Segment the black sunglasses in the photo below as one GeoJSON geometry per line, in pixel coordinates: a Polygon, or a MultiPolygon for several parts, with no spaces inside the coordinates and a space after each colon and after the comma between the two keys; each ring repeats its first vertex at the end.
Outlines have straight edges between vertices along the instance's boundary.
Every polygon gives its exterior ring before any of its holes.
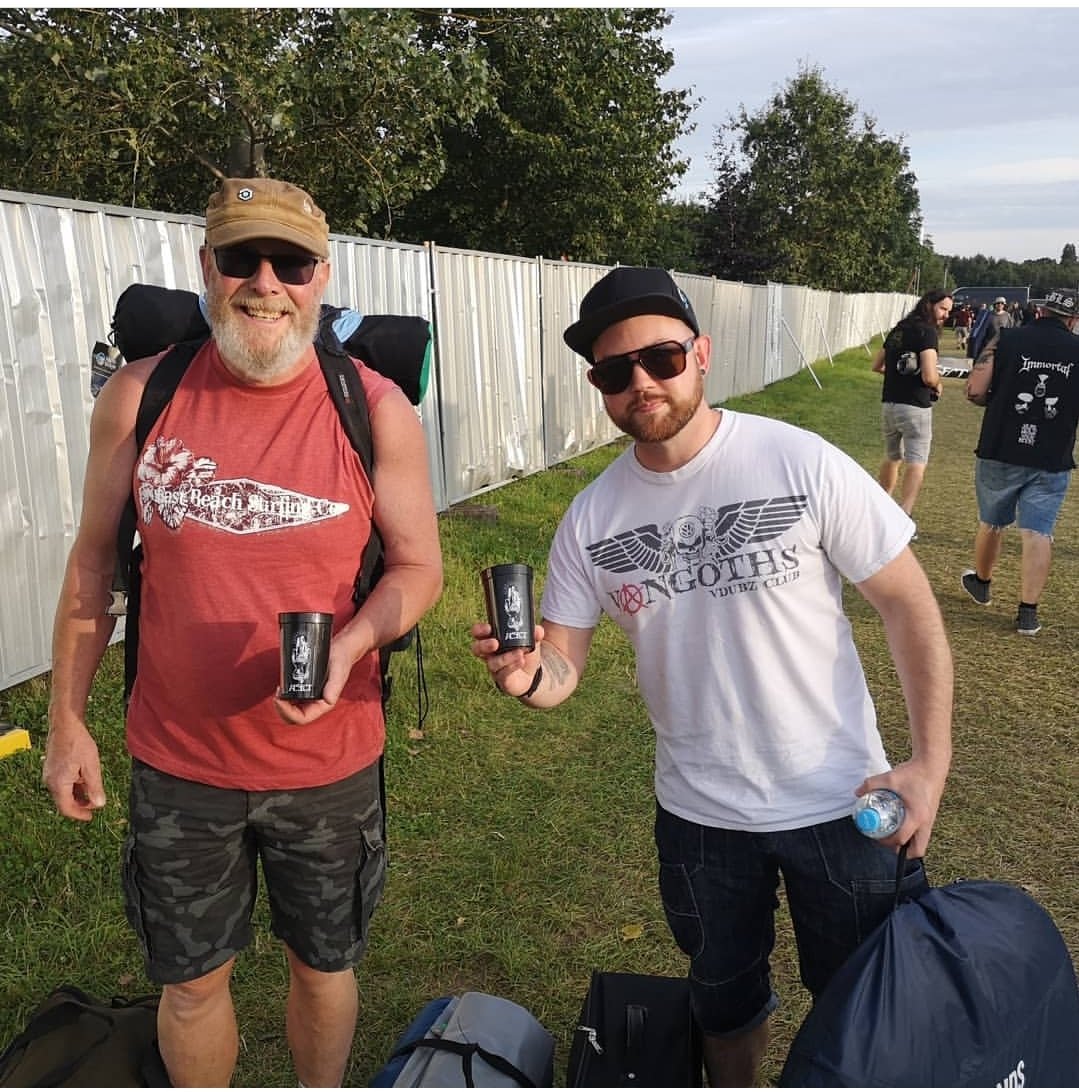
{"type": "Polygon", "coordinates": [[[589,381],[605,395],[615,395],[623,392],[629,385],[635,365],[639,364],[654,379],[669,380],[683,373],[686,367],[688,353],[696,338],[692,337],[684,342],[667,341],[618,356],[610,357],[596,362],[587,374],[589,381]]]}
{"type": "Polygon", "coordinates": [[[313,256],[286,254],[264,254],[248,248],[234,246],[213,249],[216,267],[223,276],[246,280],[257,272],[263,260],[269,262],[276,278],[280,283],[290,285],[305,285],[311,282],[316,267],[320,260],[313,256]]]}

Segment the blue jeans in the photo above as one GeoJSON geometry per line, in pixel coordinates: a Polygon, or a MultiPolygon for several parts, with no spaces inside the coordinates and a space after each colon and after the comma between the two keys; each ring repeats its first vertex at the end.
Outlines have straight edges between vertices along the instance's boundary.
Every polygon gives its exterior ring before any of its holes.
{"type": "MultiPolygon", "coordinates": [[[[659,884],[668,923],[679,947],[690,959],[690,985],[694,1013],[705,1034],[730,1038],[748,1032],[763,1022],[779,1003],[771,985],[769,958],[775,942],[774,915],[781,872],[795,931],[802,982],[816,998],[852,951],[889,915],[895,901],[896,852],[859,833],[849,817],[787,832],[750,833],[702,826],[677,817],[657,804],[655,835],[659,861],[659,884]]],[[[907,896],[929,889],[921,859],[907,862],[900,893],[907,896]]]]}
{"type": "Polygon", "coordinates": [[[1018,528],[1051,537],[1070,481],[1071,471],[1049,471],[992,460],[978,458],[975,469],[975,484],[980,522],[999,530],[1018,520],[1018,528]]]}

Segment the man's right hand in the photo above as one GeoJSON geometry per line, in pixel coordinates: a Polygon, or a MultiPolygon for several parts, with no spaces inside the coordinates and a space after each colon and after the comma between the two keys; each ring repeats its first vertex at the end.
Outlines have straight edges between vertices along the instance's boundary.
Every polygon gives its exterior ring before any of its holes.
{"type": "Polygon", "coordinates": [[[535,648],[531,651],[521,648],[517,648],[499,653],[499,640],[492,635],[492,628],[489,623],[477,622],[471,628],[470,633],[474,639],[471,646],[472,654],[485,663],[497,688],[510,696],[522,695],[528,688],[540,663],[539,651],[544,635],[544,626],[536,625],[534,631],[535,648]]]}
{"type": "Polygon", "coordinates": [[[92,820],[95,811],[105,806],[106,798],[102,780],[98,747],[84,724],[78,722],[62,729],[51,728],[48,736],[43,772],[43,783],[52,796],[58,810],[65,817],[82,821],[92,820]]]}

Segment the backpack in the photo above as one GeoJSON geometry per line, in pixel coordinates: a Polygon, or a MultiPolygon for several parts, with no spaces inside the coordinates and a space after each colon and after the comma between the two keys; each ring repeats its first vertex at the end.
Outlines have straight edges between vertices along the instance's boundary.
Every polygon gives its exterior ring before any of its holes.
{"type": "Polygon", "coordinates": [[[117,996],[105,1002],[67,984],[57,989],[36,1008],[24,1028],[0,1055],[0,1087],[170,1087],[168,1076],[157,1047],[157,995],[128,1000],[117,996]]]}
{"type": "MultiPolygon", "coordinates": [[[[368,478],[374,480],[374,452],[365,393],[351,355],[396,382],[415,406],[422,400],[428,384],[431,354],[430,325],[422,317],[389,315],[363,316],[349,309],[322,305],[315,342],[316,353],[332,400],[348,437],[368,478]]],[[[153,355],[172,345],[148,379],[137,413],[135,428],[136,450],[141,450],[154,423],[165,409],[190,363],[210,335],[196,292],[135,283],[121,293],[113,315],[112,339],[126,361],[153,355]]],[[[130,699],[137,671],[142,546],[135,546],[136,512],[132,494],[121,517],[117,534],[117,554],[108,615],[126,617],[124,704],[130,699]]],[[[374,524],[354,580],[353,601],[358,610],[380,578],[384,566],[383,543],[374,524]]],[[[408,647],[418,632],[415,628],[379,651],[383,706],[388,701],[392,682],[388,673],[389,653],[408,647]]]]}
{"type": "Polygon", "coordinates": [[[1048,913],[1018,886],[992,881],[961,881],[927,891],[899,905],[847,960],[819,996],[794,1039],[779,1081],[781,1087],[1036,1087],[1073,1086],[1079,1079],[1079,991],[1067,946],[1048,913]]]}

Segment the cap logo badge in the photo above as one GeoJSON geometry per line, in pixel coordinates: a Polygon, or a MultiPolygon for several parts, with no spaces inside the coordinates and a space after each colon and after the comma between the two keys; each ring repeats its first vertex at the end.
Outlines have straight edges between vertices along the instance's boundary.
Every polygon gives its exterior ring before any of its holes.
{"type": "Polygon", "coordinates": [[[253,189],[244,187],[237,192],[237,199],[244,202],[252,200],[254,196],[253,189]]]}
{"type": "Polygon", "coordinates": [[[305,199],[302,204],[303,210],[305,214],[309,215],[313,215],[313,210],[310,202],[305,199]]]}

